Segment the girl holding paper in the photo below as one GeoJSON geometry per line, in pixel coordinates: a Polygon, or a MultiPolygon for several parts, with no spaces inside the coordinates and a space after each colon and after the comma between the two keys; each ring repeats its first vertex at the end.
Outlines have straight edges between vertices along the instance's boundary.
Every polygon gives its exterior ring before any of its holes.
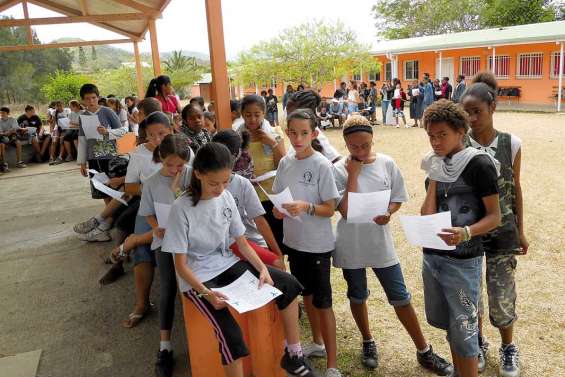
{"type": "Polygon", "coordinates": [[[433,150],[421,161],[428,178],[427,194],[422,207],[422,216],[450,211],[453,227],[442,231],[438,236],[449,246],[456,246],[455,250],[446,251],[424,248],[423,265],[423,279],[426,316],[430,325],[447,331],[447,335],[456,371],[460,377],[476,377],[478,373],[478,305],[483,253],[482,236],[498,226],[501,219],[499,200],[497,162],[488,154],[471,147],[464,147],[464,138],[469,126],[468,115],[462,108],[450,101],[442,99],[429,106],[424,117],[424,124],[433,150]]]}
{"type": "Polygon", "coordinates": [[[261,285],[265,283],[273,285],[283,293],[274,300],[281,313],[286,339],[286,348],[280,365],[293,376],[317,376],[305,361],[299,339],[298,312],[297,296],[303,288],[299,282],[289,274],[273,268],[265,266],[248,243],[244,235],[246,229],[242,222],[235,202],[231,194],[225,190],[232,176],[233,158],[232,153],[222,144],[211,142],[201,147],[195,158],[188,193],[179,197],[172,205],[167,228],[162,246],[162,250],[173,254],[181,291],[208,320],[215,331],[225,372],[228,377],[243,377],[243,358],[249,354],[240,328],[228,310],[226,300],[230,298],[212,289],[227,286],[248,271],[258,277],[261,285]],[[241,260],[230,251],[231,239],[234,239],[246,261],[241,260]]]}
{"type": "Polygon", "coordinates": [[[402,203],[408,199],[402,176],[394,160],[390,157],[373,151],[373,130],[368,120],[362,116],[352,116],[345,122],[343,134],[350,156],[336,164],[336,182],[341,198],[338,208],[343,217],[338,221],[336,247],[333,260],[334,266],[343,269],[343,275],[347,283],[347,293],[352,314],[363,338],[362,364],[366,367],[374,370],[378,365],[378,357],[377,346],[370,332],[367,307],[366,302],[370,293],[367,287],[366,268],[371,268],[381,283],[389,302],[393,306],[398,318],[412,338],[417,350],[417,360],[424,367],[441,376],[448,375],[452,370],[452,365],[434,352],[422,333],[417,316],[411,303],[411,296],[406,288],[401,268],[395,251],[389,226],[391,215],[400,209],[402,203]],[[391,191],[387,213],[373,217],[373,223],[347,223],[349,200],[349,193],[365,193],[385,190],[391,191]]]}

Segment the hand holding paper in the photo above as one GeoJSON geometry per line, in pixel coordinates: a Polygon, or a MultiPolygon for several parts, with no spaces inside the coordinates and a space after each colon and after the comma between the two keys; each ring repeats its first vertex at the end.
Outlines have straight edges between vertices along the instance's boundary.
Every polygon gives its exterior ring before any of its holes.
{"type": "Polygon", "coordinates": [[[122,199],[123,194],[125,193],[118,191],[114,190],[106,186],[98,180],[96,179],[91,179],[91,181],[93,185],[96,189],[117,200],[123,204],[128,205],[126,201],[122,199]]]}
{"type": "Polygon", "coordinates": [[[276,170],[272,170],[264,174],[249,180],[253,183],[259,183],[274,177],[276,176],[276,170]]]}
{"type": "Polygon", "coordinates": [[[451,212],[449,211],[426,216],[400,216],[400,221],[407,239],[411,245],[440,250],[455,250],[456,246],[448,246],[438,235],[444,229],[452,227],[451,218],[451,212]]]}
{"type": "Polygon", "coordinates": [[[273,204],[279,212],[283,213],[286,216],[293,219],[298,221],[302,221],[299,216],[292,216],[284,207],[283,209],[283,204],[290,203],[294,201],[291,193],[288,187],[279,194],[269,194],[259,185],[261,189],[273,204]]]}
{"type": "Polygon", "coordinates": [[[100,122],[97,115],[80,115],[80,119],[82,128],[84,132],[86,139],[103,140],[103,136],[99,133],[97,129],[100,124],[100,122]]]}

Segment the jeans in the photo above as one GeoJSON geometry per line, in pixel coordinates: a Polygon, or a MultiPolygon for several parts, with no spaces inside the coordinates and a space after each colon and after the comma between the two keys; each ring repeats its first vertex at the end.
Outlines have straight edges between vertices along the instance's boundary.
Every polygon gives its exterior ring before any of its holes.
{"type": "Polygon", "coordinates": [[[381,107],[382,109],[383,125],[386,124],[386,115],[388,108],[388,107],[390,104],[390,100],[382,100],[381,107]]]}

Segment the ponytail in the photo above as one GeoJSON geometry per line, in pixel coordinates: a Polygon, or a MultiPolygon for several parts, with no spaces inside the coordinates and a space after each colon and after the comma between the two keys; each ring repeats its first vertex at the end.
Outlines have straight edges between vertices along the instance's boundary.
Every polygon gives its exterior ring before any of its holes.
{"type": "Polygon", "coordinates": [[[156,97],[159,95],[163,95],[161,88],[163,85],[167,85],[171,83],[171,81],[169,77],[165,75],[161,75],[151,79],[151,80],[148,86],[148,88],[146,92],[145,98],[152,97],[156,97]]]}
{"type": "Polygon", "coordinates": [[[152,78],[150,82],[147,89],[145,96],[145,98],[147,98],[156,97],[158,93],[157,90],[156,78],[152,78]]]}
{"type": "Polygon", "coordinates": [[[191,178],[188,191],[187,191],[191,198],[193,203],[193,206],[196,206],[200,200],[202,195],[202,189],[200,180],[196,177],[195,171],[193,170],[191,177],[191,178]]]}

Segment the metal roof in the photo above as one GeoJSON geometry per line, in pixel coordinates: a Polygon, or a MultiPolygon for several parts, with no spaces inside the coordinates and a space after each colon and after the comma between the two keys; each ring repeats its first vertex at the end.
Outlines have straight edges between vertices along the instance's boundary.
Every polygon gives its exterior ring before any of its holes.
{"type": "Polygon", "coordinates": [[[560,41],[565,41],[565,21],[556,21],[554,22],[540,23],[487,29],[472,31],[411,38],[394,40],[382,41],[375,44],[372,50],[372,54],[379,55],[407,53],[429,51],[434,51],[465,48],[482,47],[516,44],[523,44],[560,41]]]}

